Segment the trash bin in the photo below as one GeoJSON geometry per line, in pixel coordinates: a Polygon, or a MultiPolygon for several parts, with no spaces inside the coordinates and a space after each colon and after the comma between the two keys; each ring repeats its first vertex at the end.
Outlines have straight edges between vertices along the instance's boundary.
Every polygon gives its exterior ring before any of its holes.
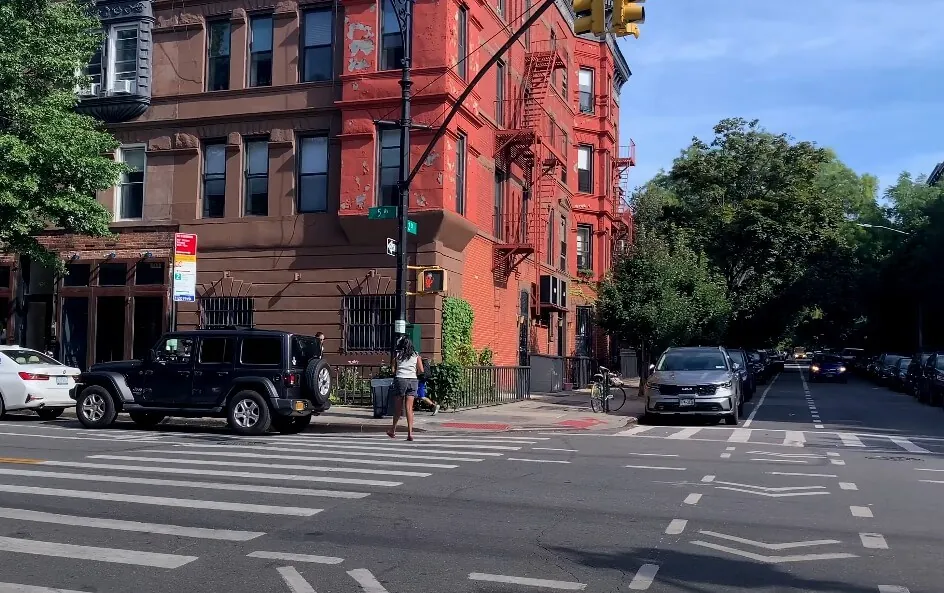
{"type": "Polygon", "coordinates": [[[382,418],[389,413],[389,406],[390,400],[389,395],[393,385],[393,378],[388,378],[384,379],[371,379],[373,411],[373,418],[382,418]]]}

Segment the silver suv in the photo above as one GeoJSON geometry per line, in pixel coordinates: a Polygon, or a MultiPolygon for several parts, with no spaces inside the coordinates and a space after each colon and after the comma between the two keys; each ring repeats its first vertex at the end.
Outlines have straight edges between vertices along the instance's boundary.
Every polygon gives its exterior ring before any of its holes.
{"type": "Polygon", "coordinates": [[[737,425],[743,410],[743,403],[740,380],[738,374],[740,367],[732,361],[725,349],[720,347],[680,347],[667,349],[650,369],[651,374],[645,386],[646,404],[646,415],[700,415],[722,417],[731,425],[737,425]]]}

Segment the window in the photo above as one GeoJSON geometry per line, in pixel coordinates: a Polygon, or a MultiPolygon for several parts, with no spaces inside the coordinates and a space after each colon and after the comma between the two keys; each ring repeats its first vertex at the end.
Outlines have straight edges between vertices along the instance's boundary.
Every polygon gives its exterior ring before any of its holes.
{"type": "Polygon", "coordinates": [[[135,274],[134,285],[164,285],[166,278],[164,262],[142,261],[135,264],[135,274]]]}
{"type": "Polygon", "coordinates": [[[505,126],[505,93],[506,71],[505,64],[499,61],[496,65],[496,108],[495,113],[496,123],[500,126],[505,126]]]}
{"type": "Polygon", "coordinates": [[[255,16],[250,19],[250,62],[249,87],[269,86],[272,84],[272,60],[273,38],[273,24],[271,16],[255,16]]]}
{"type": "Polygon", "coordinates": [[[122,220],[129,219],[140,219],[143,215],[143,205],[145,189],[145,169],[146,161],[145,148],[120,148],[119,153],[120,161],[129,169],[121,175],[119,191],[118,219],[122,220]]]}
{"type": "Polygon", "coordinates": [[[158,362],[162,362],[174,364],[190,364],[192,356],[193,344],[193,339],[188,337],[169,337],[159,344],[155,353],[155,357],[158,362]]]}
{"type": "Polygon", "coordinates": [[[210,218],[223,217],[225,213],[226,157],[226,147],[224,143],[205,144],[204,151],[203,197],[203,217],[210,218]]]}
{"type": "Polygon", "coordinates": [[[205,337],[201,339],[198,363],[203,364],[232,364],[235,359],[235,339],[226,337],[205,337]]]}
{"type": "Polygon", "coordinates": [[[548,265],[552,265],[554,263],[555,253],[555,233],[556,213],[553,209],[549,209],[548,214],[548,220],[546,229],[547,233],[546,242],[546,258],[545,260],[548,265]]]}
{"type": "Polygon", "coordinates": [[[322,212],[327,211],[328,175],[328,138],[324,136],[304,137],[300,141],[300,157],[298,186],[297,207],[298,212],[322,212]]]}
{"type": "Polygon", "coordinates": [[[268,366],[276,366],[280,365],[282,356],[282,339],[278,337],[247,337],[242,340],[240,358],[240,362],[245,365],[268,366]]]}
{"type": "Polygon", "coordinates": [[[323,354],[323,348],[321,342],[317,339],[312,337],[293,335],[291,338],[291,365],[296,368],[300,368],[304,369],[312,358],[321,358],[323,354]]]}
{"type": "Polygon", "coordinates": [[[563,214],[560,218],[559,229],[559,242],[560,246],[559,251],[559,262],[558,266],[560,270],[566,272],[567,270],[567,240],[568,236],[567,231],[567,219],[563,214]]]}
{"type": "Polygon", "coordinates": [[[384,0],[382,14],[381,63],[381,70],[401,69],[404,56],[403,37],[399,21],[394,4],[394,0],[384,0]]]}
{"type": "Polygon", "coordinates": [[[592,225],[578,224],[576,228],[577,235],[576,242],[576,249],[577,267],[578,271],[591,271],[593,267],[592,241],[593,229],[592,225]]]}
{"type": "Polygon", "coordinates": [[[333,12],[329,9],[307,11],[304,15],[303,33],[302,80],[306,82],[331,80],[333,76],[334,57],[333,52],[333,12]]]}
{"type": "Polygon", "coordinates": [[[467,65],[468,49],[468,10],[465,6],[459,7],[458,18],[458,29],[457,33],[458,37],[457,74],[463,79],[467,79],[468,69],[467,65]]]}
{"type": "Polygon", "coordinates": [[[264,140],[246,142],[245,175],[246,179],[245,196],[245,215],[267,216],[268,212],[268,142],[264,140]]]}
{"type": "Polygon", "coordinates": [[[493,222],[493,231],[495,236],[500,240],[505,239],[503,214],[504,206],[504,190],[505,172],[497,167],[494,172],[494,193],[493,222]]]}
{"type": "Polygon", "coordinates": [[[64,286],[71,287],[84,287],[89,286],[91,275],[91,264],[82,264],[70,263],[65,265],[67,274],[64,278],[64,286]]]}
{"type": "Polygon", "coordinates": [[[85,69],[84,74],[89,77],[92,84],[101,84],[103,81],[104,59],[103,61],[105,43],[103,30],[96,33],[103,39],[100,43],[85,69]]]}
{"type": "Polygon", "coordinates": [[[578,306],[576,309],[576,343],[575,347],[577,356],[591,356],[593,351],[594,331],[594,311],[593,307],[585,306],[578,306]]]}
{"type": "Polygon", "coordinates": [[[395,316],[395,306],[396,300],[394,295],[352,295],[343,297],[344,341],[344,348],[346,352],[387,353],[391,350],[393,340],[393,323],[395,316]]]}
{"type": "MultiPolygon", "coordinates": [[[[569,136],[565,131],[563,134],[563,148],[564,152],[565,162],[569,162],[570,155],[569,153],[570,149],[569,136]]],[[[561,172],[560,179],[563,184],[567,185],[568,175],[568,170],[569,166],[561,166],[561,172]]]]}
{"type": "Polygon", "coordinates": [[[456,213],[465,215],[466,199],[466,173],[467,151],[467,136],[460,132],[457,140],[456,149],[456,213]]]}
{"type": "Polygon", "coordinates": [[[567,96],[569,86],[568,79],[569,75],[569,71],[565,68],[562,75],[561,82],[561,94],[569,106],[570,100],[567,96]]]}
{"type": "Polygon", "coordinates": [[[578,191],[585,193],[592,193],[592,187],[593,183],[592,176],[592,147],[588,145],[580,145],[577,150],[578,156],[577,162],[578,178],[578,191]]]}
{"type": "Polygon", "coordinates": [[[381,128],[379,132],[380,136],[380,152],[379,159],[380,163],[379,206],[395,206],[399,204],[399,197],[398,193],[400,164],[400,130],[393,128],[381,128]]]}
{"type": "Polygon", "coordinates": [[[136,83],[138,71],[138,27],[136,24],[127,26],[115,27],[111,30],[108,55],[109,83],[110,90],[117,92],[134,92],[136,88],[136,83]]]}
{"type": "Polygon", "coordinates": [[[231,26],[229,21],[209,23],[207,89],[212,91],[229,89],[230,71],[230,42],[231,26]]]}
{"type": "Polygon", "coordinates": [[[109,263],[102,263],[99,268],[99,273],[98,286],[122,286],[126,285],[128,276],[127,263],[111,262],[109,263]]]}
{"type": "Polygon", "coordinates": [[[200,329],[222,329],[234,327],[253,327],[254,301],[251,297],[202,297],[199,302],[200,316],[200,329]]]}
{"type": "Polygon", "coordinates": [[[594,113],[594,96],[593,92],[594,78],[594,70],[586,68],[580,68],[578,75],[579,99],[579,109],[581,113],[594,113]]]}

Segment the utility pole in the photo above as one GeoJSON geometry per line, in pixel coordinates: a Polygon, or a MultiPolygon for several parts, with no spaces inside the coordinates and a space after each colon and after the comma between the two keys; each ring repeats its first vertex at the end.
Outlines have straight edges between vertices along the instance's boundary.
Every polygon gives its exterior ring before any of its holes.
{"type": "Polygon", "coordinates": [[[393,347],[400,336],[406,335],[407,315],[408,233],[409,183],[407,179],[410,171],[411,113],[411,91],[412,33],[413,7],[415,0],[393,0],[401,30],[403,49],[402,68],[400,84],[401,88],[400,144],[401,158],[399,174],[398,230],[396,288],[397,315],[394,326],[395,339],[393,347]]]}

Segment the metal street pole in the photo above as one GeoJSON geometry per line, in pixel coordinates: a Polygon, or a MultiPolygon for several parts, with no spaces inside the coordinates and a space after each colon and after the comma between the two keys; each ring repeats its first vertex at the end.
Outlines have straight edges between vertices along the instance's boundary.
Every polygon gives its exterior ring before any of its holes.
{"type": "Polygon", "coordinates": [[[412,21],[414,0],[402,0],[402,11],[397,11],[403,42],[402,72],[400,84],[401,88],[400,142],[401,158],[398,187],[399,191],[397,260],[396,293],[397,317],[394,326],[394,332],[396,339],[406,334],[407,314],[408,232],[409,184],[407,180],[410,172],[411,100],[412,21]]]}

